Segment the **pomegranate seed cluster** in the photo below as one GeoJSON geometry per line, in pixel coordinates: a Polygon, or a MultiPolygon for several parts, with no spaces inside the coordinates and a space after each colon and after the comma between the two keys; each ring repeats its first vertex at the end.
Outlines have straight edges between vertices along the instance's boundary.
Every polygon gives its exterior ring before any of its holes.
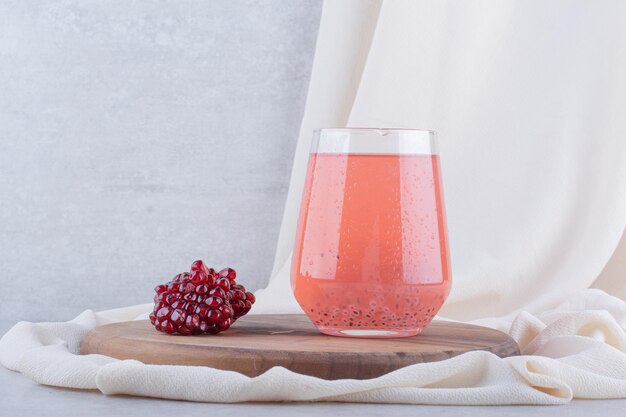
{"type": "Polygon", "coordinates": [[[236,283],[236,271],[230,268],[226,268],[216,272],[213,268],[209,268],[199,259],[193,263],[189,272],[185,272],[177,275],[169,282],[155,287],[156,294],[154,298],[155,305],[153,311],[149,316],[151,322],[158,331],[170,334],[192,335],[201,334],[216,334],[229,328],[236,320],[249,312],[255,300],[254,294],[246,291],[244,286],[236,283]]]}

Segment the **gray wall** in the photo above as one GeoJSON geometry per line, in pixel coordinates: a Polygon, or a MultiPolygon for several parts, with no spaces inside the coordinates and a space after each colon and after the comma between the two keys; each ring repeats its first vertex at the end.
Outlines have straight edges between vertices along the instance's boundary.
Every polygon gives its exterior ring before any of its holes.
{"type": "Polygon", "coordinates": [[[103,309],[151,301],[153,286],[188,268],[193,259],[202,258],[217,266],[231,266],[237,269],[244,284],[254,289],[264,286],[270,273],[299,125],[303,110],[322,1],[301,0],[263,1],[111,1],[89,0],[41,1],[5,0],[0,3],[0,267],[0,319],[67,320],[86,308],[103,309]]]}

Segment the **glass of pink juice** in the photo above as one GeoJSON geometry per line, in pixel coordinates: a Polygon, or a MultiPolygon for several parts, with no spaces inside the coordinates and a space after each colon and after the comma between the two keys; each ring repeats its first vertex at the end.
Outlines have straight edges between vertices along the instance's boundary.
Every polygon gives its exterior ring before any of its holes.
{"type": "Polygon", "coordinates": [[[441,179],[435,133],[427,130],[393,129],[338,128],[316,130],[310,154],[291,267],[291,284],[297,301],[321,333],[337,336],[360,337],[403,337],[416,335],[431,321],[447,297],[451,283],[449,256],[441,179]]]}

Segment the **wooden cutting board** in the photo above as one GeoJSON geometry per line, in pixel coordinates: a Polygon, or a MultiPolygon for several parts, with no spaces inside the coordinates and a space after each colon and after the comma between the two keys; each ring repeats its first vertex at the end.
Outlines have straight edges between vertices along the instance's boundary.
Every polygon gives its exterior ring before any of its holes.
{"type": "Polygon", "coordinates": [[[249,376],[257,376],[275,366],[282,366],[296,372],[331,380],[344,378],[365,379],[376,377],[411,364],[439,361],[473,350],[487,350],[501,357],[505,357],[519,354],[518,346],[514,340],[504,333],[484,327],[440,321],[434,321],[419,335],[407,338],[387,339],[369,339],[336,337],[320,334],[305,315],[249,315],[240,319],[227,331],[217,335],[195,336],[175,336],[157,332],[148,321],[131,321],[97,327],[84,338],[81,347],[81,354],[101,354],[121,359],[134,359],[149,364],[194,365],[236,371],[249,376]]]}

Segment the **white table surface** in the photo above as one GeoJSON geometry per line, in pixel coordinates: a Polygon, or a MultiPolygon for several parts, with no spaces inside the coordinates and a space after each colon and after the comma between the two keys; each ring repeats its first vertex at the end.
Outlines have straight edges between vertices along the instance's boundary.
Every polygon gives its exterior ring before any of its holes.
{"type": "MultiPolygon", "coordinates": [[[[362,417],[383,415],[387,417],[400,416],[476,416],[484,417],[497,416],[565,416],[569,417],[588,416],[616,417],[626,416],[626,400],[579,400],[563,406],[478,406],[470,407],[334,403],[255,403],[233,404],[193,403],[188,402],[121,396],[106,396],[96,391],[82,391],[57,388],[39,385],[24,377],[0,366],[0,417],[28,417],[49,416],[53,417],[130,416],[136,417],[145,416],[182,416],[186,417],[199,416],[205,417],[216,416],[243,416],[258,417],[303,416],[362,417]]],[[[0,334],[4,334],[14,323],[0,320],[0,334]]]]}

